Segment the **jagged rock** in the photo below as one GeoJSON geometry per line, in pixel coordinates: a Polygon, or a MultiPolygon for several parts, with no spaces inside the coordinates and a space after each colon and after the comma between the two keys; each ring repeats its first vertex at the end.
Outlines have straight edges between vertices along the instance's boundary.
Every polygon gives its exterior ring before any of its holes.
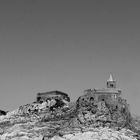
{"type": "Polygon", "coordinates": [[[4,131],[1,127],[0,129],[0,134],[1,136],[4,132],[4,131]]]}
{"type": "MultiPolygon", "coordinates": [[[[137,138],[133,136],[134,133],[132,132],[133,134],[129,135],[125,134],[126,130],[124,131],[116,131],[111,129],[105,128],[100,128],[98,129],[94,129],[93,131],[81,132],[71,134],[67,134],[62,136],[58,136],[58,135],[51,138],[49,140],[123,140],[121,139],[130,140],[137,140],[137,138]]],[[[44,140],[48,140],[48,138],[47,137],[45,138],[44,136],[44,140]]]]}
{"type": "Polygon", "coordinates": [[[116,103],[114,107],[114,105],[111,101],[107,103],[102,100],[98,102],[94,100],[93,101],[94,95],[90,94],[86,94],[85,96],[81,96],[75,103],[69,103],[61,98],[54,99],[54,97],[48,101],[40,102],[42,103],[36,102],[21,106],[17,109],[13,111],[7,113],[6,115],[0,116],[0,130],[1,128],[0,136],[0,140],[16,140],[20,139],[29,140],[33,139],[36,140],[67,140],[81,139],[85,140],[104,139],[120,140],[122,139],[129,140],[133,140],[138,138],[137,134],[127,129],[122,129],[123,127],[128,129],[128,125],[132,124],[131,121],[131,116],[126,104],[123,100],[119,99],[118,108],[116,108],[116,103]]]}
{"type": "Polygon", "coordinates": [[[96,126],[100,126],[105,125],[114,127],[123,127],[127,125],[131,122],[131,116],[130,112],[128,108],[128,105],[125,100],[120,97],[117,98],[119,99],[114,101],[112,100],[107,100],[107,102],[104,100],[98,101],[95,96],[94,92],[90,90],[84,95],[79,97],[76,103],[77,108],[78,112],[78,118],[81,123],[86,124],[93,124],[96,126]]]}
{"type": "Polygon", "coordinates": [[[6,111],[0,110],[0,117],[2,115],[6,115],[8,113],[6,111]]]}

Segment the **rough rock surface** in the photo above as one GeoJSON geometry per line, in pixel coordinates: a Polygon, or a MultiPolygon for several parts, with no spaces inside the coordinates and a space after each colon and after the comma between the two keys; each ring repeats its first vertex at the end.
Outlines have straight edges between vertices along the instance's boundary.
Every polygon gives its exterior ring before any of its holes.
{"type": "Polygon", "coordinates": [[[6,111],[0,110],[0,117],[2,115],[6,115],[8,113],[6,111]]]}
{"type": "Polygon", "coordinates": [[[138,130],[134,128],[130,114],[126,108],[123,111],[118,109],[111,109],[106,103],[102,101],[97,103],[97,102],[90,101],[79,103],[78,99],[76,103],[69,103],[62,99],[58,100],[50,100],[49,102],[35,103],[29,104],[22,106],[15,110],[7,113],[7,115],[0,116],[0,140],[89,140],[108,140],[106,139],[115,140],[134,140],[139,139],[138,130]]]}
{"type": "Polygon", "coordinates": [[[61,136],[55,136],[52,138],[50,139],[53,140],[137,140],[137,139],[135,135],[136,134],[130,131],[126,130],[124,130],[124,129],[120,131],[116,131],[108,128],[100,128],[96,129],[92,129],[86,132],[80,132],[76,133],[68,134],[61,136]]]}
{"type": "Polygon", "coordinates": [[[94,94],[90,93],[88,93],[80,97],[79,98],[76,103],[77,108],[79,113],[78,112],[78,117],[80,122],[83,123],[88,124],[86,123],[92,124],[96,125],[95,126],[99,124],[99,126],[103,125],[108,126],[109,124],[112,128],[114,125],[118,127],[123,127],[128,126],[129,123],[131,123],[131,115],[129,110],[128,105],[125,100],[119,97],[118,102],[112,101],[112,100],[107,102],[105,101],[98,101],[94,100],[94,94]]]}

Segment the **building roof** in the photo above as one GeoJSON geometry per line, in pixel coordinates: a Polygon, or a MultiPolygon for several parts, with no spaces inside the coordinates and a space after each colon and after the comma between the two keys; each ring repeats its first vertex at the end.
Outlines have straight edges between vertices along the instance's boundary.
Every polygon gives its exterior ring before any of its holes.
{"type": "Polygon", "coordinates": [[[38,96],[49,95],[47,96],[52,95],[60,95],[67,96],[69,95],[65,93],[60,91],[59,91],[56,90],[47,92],[37,93],[37,97],[38,96]]]}
{"type": "Polygon", "coordinates": [[[104,89],[94,89],[94,93],[97,94],[121,94],[121,90],[113,89],[106,89],[102,88],[104,89]]]}
{"type": "MultiPolygon", "coordinates": [[[[114,88],[109,88],[111,87],[107,88],[109,87],[100,89],[95,89],[91,90],[93,89],[88,89],[84,91],[84,92],[88,94],[88,93],[99,94],[119,94],[120,95],[121,94],[121,90],[114,88]]],[[[110,76],[108,80],[106,81],[109,82],[116,82],[116,81],[113,77],[111,73],[110,76]]]]}

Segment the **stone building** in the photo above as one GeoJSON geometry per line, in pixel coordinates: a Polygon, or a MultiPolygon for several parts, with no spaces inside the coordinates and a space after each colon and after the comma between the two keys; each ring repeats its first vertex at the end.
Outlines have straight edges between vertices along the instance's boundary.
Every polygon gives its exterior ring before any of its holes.
{"type": "Polygon", "coordinates": [[[40,93],[37,93],[37,99],[36,97],[37,102],[42,102],[53,99],[60,99],[60,98],[65,100],[69,102],[70,102],[70,98],[69,97],[66,93],[59,91],[55,90],[57,91],[52,91],[40,93]]]}
{"type": "Polygon", "coordinates": [[[107,81],[106,88],[98,89],[92,89],[94,90],[89,89],[84,91],[86,95],[87,94],[91,93],[94,97],[94,100],[99,101],[107,101],[105,102],[112,101],[118,101],[119,98],[121,94],[121,90],[118,90],[116,87],[116,81],[110,73],[110,76],[108,80],[107,81]]]}
{"type": "Polygon", "coordinates": [[[112,104],[117,105],[118,103],[121,98],[121,90],[117,89],[116,86],[116,81],[110,73],[110,76],[106,83],[106,88],[96,89],[88,89],[84,91],[84,95],[82,96],[78,99],[78,104],[80,105],[81,103],[81,105],[86,102],[89,103],[87,102],[91,102],[90,101],[95,103],[96,102],[104,101],[104,102],[112,104]]]}
{"type": "Polygon", "coordinates": [[[77,109],[81,110],[80,111],[79,118],[82,123],[85,123],[85,121],[89,121],[93,121],[94,122],[97,120],[103,122],[105,122],[105,120],[108,120],[108,122],[111,122],[112,127],[114,122],[118,125],[116,126],[125,126],[126,124],[131,122],[131,115],[129,107],[129,104],[127,104],[127,101],[121,97],[121,90],[117,89],[116,86],[116,81],[111,74],[110,76],[106,83],[106,88],[96,89],[89,89],[84,91],[84,95],[80,96],[77,101],[76,104],[77,109]],[[92,114],[94,116],[93,119],[89,119],[89,120],[87,118],[88,115],[88,118],[92,118],[92,114]]]}

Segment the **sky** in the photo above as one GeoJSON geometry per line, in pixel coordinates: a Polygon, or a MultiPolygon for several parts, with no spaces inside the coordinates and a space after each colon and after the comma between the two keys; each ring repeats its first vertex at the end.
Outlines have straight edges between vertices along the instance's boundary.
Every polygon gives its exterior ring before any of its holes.
{"type": "Polygon", "coordinates": [[[104,88],[106,87],[106,82],[111,72],[117,81],[117,88],[122,90],[122,97],[126,99],[129,104],[132,113],[140,115],[140,64],[140,1],[138,0],[118,0],[114,1],[110,0],[72,0],[68,1],[64,0],[20,0],[6,0],[4,1],[0,1],[0,109],[5,110],[15,110],[18,106],[30,103],[36,100],[36,94],[39,92],[44,92],[54,90],[59,90],[68,93],[72,101],[76,101],[79,96],[83,95],[85,89],[104,88]]]}

